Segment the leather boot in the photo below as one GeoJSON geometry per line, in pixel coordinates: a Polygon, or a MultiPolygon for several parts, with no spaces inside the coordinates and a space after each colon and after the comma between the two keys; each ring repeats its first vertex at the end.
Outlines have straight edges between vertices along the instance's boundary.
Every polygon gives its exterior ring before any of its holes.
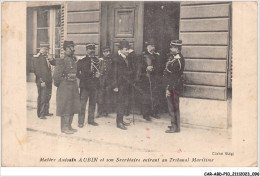
{"type": "Polygon", "coordinates": [[[150,117],[148,116],[143,116],[144,119],[148,121],[152,121],[150,117]]]}
{"type": "Polygon", "coordinates": [[[71,115],[69,121],[69,129],[74,132],[77,132],[77,129],[72,128],[71,123],[72,125],[73,117],[75,115],[71,115]]]}
{"type": "Polygon", "coordinates": [[[176,125],[171,125],[173,126],[168,126],[169,130],[166,130],[165,133],[176,133],[176,127],[177,129],[176,125]]]}
{"type": "Polygon", "coordinates": [[[69,124],[70,126],[69,122],[70,120],[70,116],[62,116],[64,117],[63,122],[64,120],[63,125],[63,129],[62,133],[68,134],[72,134],[75,133],[71,130],[70,129],[69,124]]]}
{"type": "Polygon", "coordinates": [[[117,128],[119,128],[123,130],[127,130],[127,129],[124,125],[123,123],[117,123],[117,128]]]}
{"type": "Polygon", "coordinates": [[[61,122],[60,127],[61,125],[61,131],[62,133],[65,129],[64,128],[64,116],[61,116],[60,118],[61,122]]]}
{"type": "Polygon", "coordinates": [[[130,126],[130,123],[128,123],[124,121],[123,120],[123,125],[126,126],[130,126]]]}

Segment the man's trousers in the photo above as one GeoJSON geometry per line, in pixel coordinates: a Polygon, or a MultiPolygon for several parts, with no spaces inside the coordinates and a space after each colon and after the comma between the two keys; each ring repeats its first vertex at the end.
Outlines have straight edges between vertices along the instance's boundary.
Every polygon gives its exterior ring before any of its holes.
{"type": "Polygon", "coordinates": [[[51,98],[52,92],[52,83],[45,83],[46,85],[45,87],[41,87],[41,85],[39,82],[35,85],[37,85],[38,92],[37,107],[37,115],[38,117],[42,117],[48,114],[49,112],[49,103],[51,98]]]}

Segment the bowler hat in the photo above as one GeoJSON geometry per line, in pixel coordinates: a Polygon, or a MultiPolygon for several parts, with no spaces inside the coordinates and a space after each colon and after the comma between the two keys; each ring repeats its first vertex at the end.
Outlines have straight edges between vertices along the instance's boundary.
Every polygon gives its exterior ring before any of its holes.
{"type": "Polygon", "coordinates": [[[128,50],[130,47],[129,42],[127,40],[123,39],[121,42],[120,40],[119,49],[127,48],[128,50]]]}
{"type": "Polygon", "coordinates": [[[106,46],[102,48],[103,53],[105,51],[111,51],[110,47],[108,46],[106,46]]]}
{"type": "Polygon", "coordinates": [[[40,48],[44,47],[49,48],[50,48],[49,43],[45,42],[40,42],[40,48]]]}
{"type": "Polygon", "coordinates": [[[75,45],[73,41],[64,41],[63,46],[64,51],[67,47],[71,46],[75,46],[75,45]]]}
{"type": "Polygon", "coordinates": [[[182,40],[172,40],[170,44],[170,47],[177,46],[182,46],[182,40]]]}
{"type": "Polygon", "coordinates": [[[86,45],[86,49],[95,49],[95,44],[93,43],[89,43],[86,45]]]}

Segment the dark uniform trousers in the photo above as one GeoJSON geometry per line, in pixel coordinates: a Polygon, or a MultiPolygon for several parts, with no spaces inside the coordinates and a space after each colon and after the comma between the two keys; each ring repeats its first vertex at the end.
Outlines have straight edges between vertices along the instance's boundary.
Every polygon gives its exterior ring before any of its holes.
{"type": "Polygon", "coordinates": [[[93,88],[80,88],[80,95],[81,107],[78,122],[78,124],[84,124],[85,118],[86,107],[88,99],[89,99],[88,117],[88,123],[94,122],[95,107],[97,102],[97,89],[93,88]]]}
{"type": "Polygon", "coordinates": [[[113,104],[112,100],[113,96],[112,98],[113,89],[112,82],[111,76],[112,78],[112,59],[109,57],[102,57],[101,60],[100,70],[101,76],[99,79],[100,84],[98,92],[98,111],[99,115],[104,114],[102,113],[107,114],[111,112],[112,104],[113,104]]]}
{"type": "Polygon", "coordinates": [[[97,72],[98,72],[96,68],[99,68],[100,60],[95,57],[90,58],[88,55],[82,59],[78,61],[77,66],[77,76],[80,80],[79,86],[80,88],[80,103],[81,101],[80,112],[78,118],[78,124],[84,124],[85,118],[86,108],[87,102],[89,99],[88,116],[88,123],[93,123],[94,121],[94,115],[97,101],[97,97],[99,85],[99,78],[96,77],[97,72]],[[94,66],[96,67],[92,67],[92,65],[94,66]]]}
{"type": "Polygon", "coordinates": [[[37,82],[38,95],[37,102],[37,113],[38,117],[42,117],[48,114],[49,112],[49,103],[51,98],[52,90],[52,82],[48,83],[44,83],[47,85],[45,87],[41,87],[41,83],[39,82],[37,82]]]}
{"type": "Polygon", "coordinates": [[[180,93],[175,89],[173,89],[173,90],[169,92],[171,93],[170,96],[167,96],[167,100],[169,113],[171,117],[171,124],[172,126],[175,125],[177,126],[177,131],[180,131],[180,114],[179,101],[179,97],[180,93]]]}
{"type": "Polygon", "coordinates": [[[98,112],[99,114],[106,113],[107,113],[107,114],[111,112],[111,104],[114,104],[111,102],[112,98],[112,89],[108,84],[106,87],[102,88],[99,89],[98,94],[98,112]]]}

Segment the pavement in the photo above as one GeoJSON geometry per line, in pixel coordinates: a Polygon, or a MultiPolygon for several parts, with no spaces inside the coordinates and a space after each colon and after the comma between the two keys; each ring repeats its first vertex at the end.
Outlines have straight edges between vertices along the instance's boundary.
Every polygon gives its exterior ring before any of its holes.
{"type": "Polygon", "coordinates": [[[27,124],[28,144],[31,149],[36,149],[40,147],[45,148],[49,148],[54,152],[62,148],[72,151],[79,151],[86,150],[89,152],[101,152],[105,151],[114,152],[123,151],[146,152],[171,152],[180,150],[180,148],[184,151],[200,151],[206,147],[212,150],[217,149],[219,152],[222,148],[224,150],[231,147],[232,141],[231,129],[213,129],[197,127],[191,125],[181,124],[181,133],[170,134],[166,134],[165,131],[170,123],[170,118],[168,114],[161,114],[161,119],[153,119],[150,123],[143,119],[141,115],[135,115],[135,125],[132,121],[132,115],[126,116],[125,121],[132,122],[126,131],[117,128],[116,125],[115,113],[107,117],[96,118],[95,121],[100,125],[96,127],[87,124],[82,128],[77,127],[78,116],[76,114],[71,127],[76,128],[79,131],[71,135],[67,135],[60,132],[60,117],[55,116],[56,102],[56,88],[54,85],[52,96],[50,103],[50,112],[55,115],[44,120],[37,118],[36,110],[37,90],[35,83],[31,82],[27,82],[27,124]],[[50,146],[50,144],[54,144],[56,146],[50,146]],[[190,146],[195,144],[197,146],[190,146]]]}

